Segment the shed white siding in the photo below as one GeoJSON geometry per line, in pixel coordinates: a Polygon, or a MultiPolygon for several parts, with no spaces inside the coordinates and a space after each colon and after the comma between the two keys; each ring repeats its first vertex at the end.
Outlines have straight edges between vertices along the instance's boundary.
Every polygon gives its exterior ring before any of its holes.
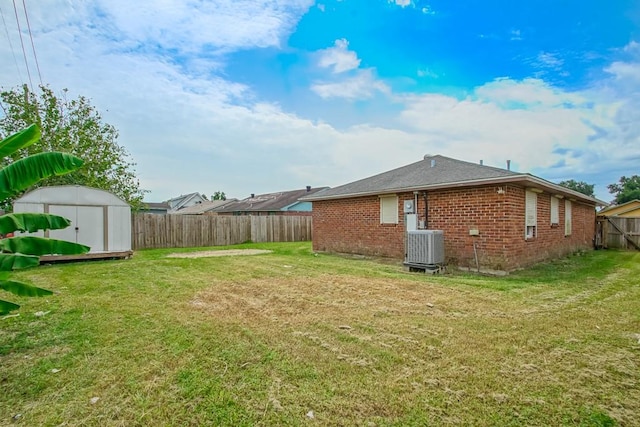
{"type": "Polygon", "coordinates": [[[45,236],[84,244],[91,247],[90,253],[131,251],[131,214],[130,207],[127,203],[111,193],[103,190],[81,186],[53,186],[40,188],[24,195],[14,202],[14,212],[48,213],[63,216],[71,221],[71,225],[65,229],[34,233],[32,235],[45,236]]]}

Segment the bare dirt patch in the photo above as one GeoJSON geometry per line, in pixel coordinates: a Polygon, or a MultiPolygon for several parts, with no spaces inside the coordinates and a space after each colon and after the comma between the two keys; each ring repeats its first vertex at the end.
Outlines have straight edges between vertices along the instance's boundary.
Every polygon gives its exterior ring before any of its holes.
{"type": "Polygon", "coordinates": [[[234,250],[225,250],[203,251],[192,252],[178,253],[173,253],[166,256],[172,258],[193,258],[210,257],[233,256],[243,256],[252,255],[267,254],[273,252],[269,250],[249,249],[236,249],[234,250]]]}

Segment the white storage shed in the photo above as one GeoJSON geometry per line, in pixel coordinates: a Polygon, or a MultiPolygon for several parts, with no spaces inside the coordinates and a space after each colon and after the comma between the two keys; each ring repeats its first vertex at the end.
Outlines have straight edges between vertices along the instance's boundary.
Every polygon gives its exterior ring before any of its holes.
{"type": "Polygon", "coordinates": [[[17,213],[28,212],[53,214],[63,216],[71,221],[71,225],[65,229],[41,231],[32,234],[84,244],[90,247],[89,255],[94,254],[126,253],[125,257],[131,254],[131,208],[126,202],[109,192],[99,189],[76,185],[56,186],[39,188],[26,194],[14,201],[13,210],[17,213]]]}

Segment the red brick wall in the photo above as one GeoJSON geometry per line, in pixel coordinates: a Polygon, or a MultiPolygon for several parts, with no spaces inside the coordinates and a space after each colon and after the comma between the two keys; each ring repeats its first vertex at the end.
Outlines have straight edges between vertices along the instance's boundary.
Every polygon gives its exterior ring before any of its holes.
{"type": "MultiPolygon", "coordinates": [[[[380,202],[378,196],[370,196],[351,199],[328,201],[313,201],[313,240],[314,250],[334,252],[355,253],[369,255],[377,255],[404,258],[404,221],[401,215],[399,224],[380,224],[380,202]]],[[[400,199],[398,209],[402,207],[400,199]]]]}
{"type": "MultiPolygon", "coordinates": [[[[475,268],[476,258],[482,267],[510,270],[581,249],[591,249],[595,223],[595,206],[572,202],[572,234],[564,237],[564,200],[560,200],[559,207],[560,224],[554,227],[550,223],[550,193],[537,194],[537,236],[529,240],[525,240],[525,189],[517,186],[486,186],[480,187],[433,191],[428,192],[427,199],[428,211],[425,216],[425,200],[422,193],[418,195],[417,213],[419,221],[426,221],[427,228],[443,230],[445,238],[445,252],[448,263],[475,268]],[[479,230],[479,236],[470,236],[471,229],[479,230]]],[[[403,210],[403,201],[414,200],[414,193],[398,193],[399,224],[380,224],[380,202],[378,196],[326,201],[313,202],[313,248],[318,251],[339,252],[404,258],[405,228],[403,210]]]]}

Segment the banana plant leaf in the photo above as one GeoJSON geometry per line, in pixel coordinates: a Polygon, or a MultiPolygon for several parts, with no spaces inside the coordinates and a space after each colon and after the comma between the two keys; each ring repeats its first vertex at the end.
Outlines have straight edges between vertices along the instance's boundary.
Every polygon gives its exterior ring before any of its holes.
{"type": "Polygon", "coordinates": [[[0,216],[0,234],[5,234],[12,233],[16,231],[27,232],[34,232],[40,230],[47,230],[63,229],[69,226],[72,223],[67,219],[61,216],[41,213],[13,213],[0,216]]]}
{"type": "Polygon", "coordinates": [[[31,255],[43,255],[52,254],[65,255],[82,254],[86,253],[91,249],[88,246],[62,240],[53,239],[29,236],[19,236],[10,238],[0,239],[0,250],[7,252],[31,255]]]}
{"type": "Polygon", "coordinates": [[[7,280],[0,280],[0,289],[10,292],[16,295],[23,296],[30,296],[28,297],[51,295],[54,293],[49,290],[41,288],[25,283],[7,280]]]}
{"type": "Polygon", "coordinates": [[[8,271],[38,266],[40,262],[40,260],[38,256],[25,255],[21,254],[16,254],[0,253],[0,271],[8,271]]]}
{"type": "Polygon", "coordinates": [[[20,306],[16,304],[6,301],[0,299],[0,315],[4,315],[9,313],[14,310],[17,310],[20,306]]]}
{"type": "Polygon", "coordinates": [[[0,143],[0,158],[10,155],[20,149],[27,147],[36,142],[40,139],[41,135],[40,129],[37,125],[33,124],[31,126],[4,139],[0,143]]]}
{"type": "Polygon", "coordinates": [[[62,175],[74,171],[83,165],[83,160],[77,157],[67,153],[55,152],[44,152],[23,158],[15,162],[8,165],[0,170],[0,200],[5,199],[20,191],[24,190],[43,179],[56,175],[62,175]]]}

